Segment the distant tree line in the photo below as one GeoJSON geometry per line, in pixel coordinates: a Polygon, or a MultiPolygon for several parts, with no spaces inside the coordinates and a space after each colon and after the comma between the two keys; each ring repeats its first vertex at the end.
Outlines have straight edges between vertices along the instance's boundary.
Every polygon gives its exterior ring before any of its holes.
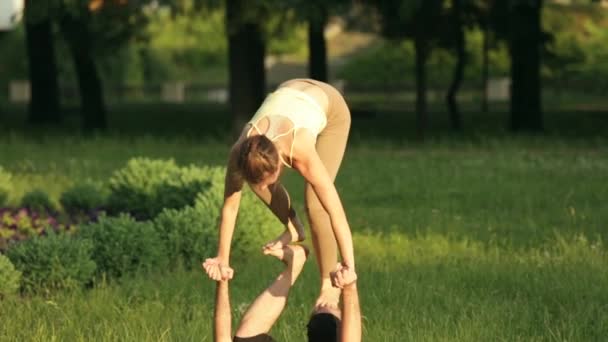
{"type": "Polygon", "coordinates": [[[488,52],[492,42],[503,41],[508,45],[510,64],[511,96],[510,101],[510,128],[515,131],[542,131],[544,127],[541,94],[541,65],[545,47],[552,37],[550,32],[543,32],[541,16],[544,0],[360,0],[356,1],[338,0],[156,0],[52,0],[40,1],[26,0],[25,15],[25,35],[31,92],[28,118],[31,123],[56,123],[62,121],[54,32],[58,32],[70,52],[74,71],[78,81],[83,129],[89,131],[106,129],[107,125],[102,83],[96,61],[100,56],[110,55],[119,47],[137,40],[145,40],[146,13],[160,7],[169,8],[172,13],[195,12],[210,8],[223,10],[228,53],[227,57],[230,105],[235,128],[247,120],[264,99],[266,88],[265,60],[269,42],[277,25],[287,26],[305,23],[307,30],[309,76],[322,81],[328,81],[327,45],[324,31],[330,17],[346,13],[354,7],[364,6],[371,16],[376,17],[383,36],[391,40],[412,40],[415,50],[416,109],[418,133],[423,138],[428,125],[427,92],[427,62],[433,49],[440,48],[450,51],[456,61],[446,96],[452,128],[458,131],[464,127],[457,99],[468,61],[466,30],[477,28],[484,33],[482,77],[488,82],[488,52]]]}

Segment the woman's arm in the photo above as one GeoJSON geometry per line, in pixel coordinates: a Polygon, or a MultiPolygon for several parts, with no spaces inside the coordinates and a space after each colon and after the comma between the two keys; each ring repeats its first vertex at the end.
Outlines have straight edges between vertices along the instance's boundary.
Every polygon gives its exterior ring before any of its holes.
{"type": "Polygon", "coordinates": [[[334,184],[314,147],[314,143],[308,135],[299,135],[298,150],[294,155],[298,157],[294,162],[294,166],[313,188],[322,205],[329,215],[332,227],[342,258],[343,263],[354,270],[355,265],[352,236],[345,212],[339,196],[334,184]]]}
{"type": "Polygon", "coordinates": [[[224,199],[223,205],[221,211],[219,230],[219,239],[218,256],[220,263],[227,266],[229,262],[231,243],[241,198],[241,192],[243,185],[243,181],[237,172],[236,161],[238,151],[234,146],[231,150],[225,178],[224,199]]]}

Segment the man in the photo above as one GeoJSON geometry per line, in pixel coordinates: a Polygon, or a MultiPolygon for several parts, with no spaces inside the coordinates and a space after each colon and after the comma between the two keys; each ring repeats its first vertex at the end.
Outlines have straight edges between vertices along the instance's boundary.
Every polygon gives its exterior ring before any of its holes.
{"type": "MultiPolygon", "coordinates": [[[[303,268],[308,252],[306,248],[300,245],[288,245],[280,249],[268,249],[265,253],[276,257],[285,264],[285,268],[278,276],[273,283],[256,298],[244,315],[237,329],[234,340],[231,336],[231,314],[228,283],[234,272],[230,267],[219,267],[223,279],[217,282],[214,318],[214,342],[221,342],[239,341],[244,342],[268,342],[275,341],[267,334],[282,312],[286,304],[289,292],[303,268]]],[[[310,319],[308,325],[308,339],[312,342],[338,341],[345,342],[359,342],[361,338],[361,319],[359,301],[356,283],[357,277],[355,273],[339,264],[336,270],[331,276],[333,285],[338,288],[342,289],[342,310],[330,307],[322,307],[316,310],[310,319]]],[[[218,266],[214,259],[207,259],[203,265],[206,271],[218,266]]]]}

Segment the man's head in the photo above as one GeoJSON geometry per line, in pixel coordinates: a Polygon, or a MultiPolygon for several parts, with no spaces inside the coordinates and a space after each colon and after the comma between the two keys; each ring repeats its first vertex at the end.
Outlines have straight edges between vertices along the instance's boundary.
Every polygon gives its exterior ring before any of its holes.
{"type": "Polygon", "coordinates": [[[270,335],[266,334],[260,334],[260,335],[249,337],[241,338],[243,337],[234,337],[233,341],[236,342],[275,342],[275,341],[270,335]]]}
{"type": "Polygon", "coordinates": [[[310,319],[307,327],[308,329],[308,342],[338,342],[338,335],[340,328],[340,319],[333,314],[324,312],[322,313],[315,313],[310,319]]]}

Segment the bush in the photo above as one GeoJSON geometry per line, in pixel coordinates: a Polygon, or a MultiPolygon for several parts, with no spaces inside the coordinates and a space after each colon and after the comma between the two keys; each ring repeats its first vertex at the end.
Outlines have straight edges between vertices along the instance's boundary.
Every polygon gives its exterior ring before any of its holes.
{"type": "Polygon", "coordinates": [[[57,234],[49,230],[46,237],[37,237],[12,245],[5,253],[18,270],[22,272],[22,286],[25,291],[37,292],[61,289],[72,289],[81,287],[91,281],[95,271],[96,266],[92,258],[93,245],[89,241],[76,239],[70,235],[62,234],[57,234]]]}
{"type": "Polygon", "coordinates": [[[98,272],[106,274],[112,277],[118,277],[128,274],[137,272],[141,270],[146,271],[164,265],[166,258],[161,240],[152,223],[148,221],[140,222],[136,221],[129,215],[123,214],[117,217],[100,217],[98,222],[85,225],[80,228],[79,235],[82,239],[90,241],[93,247],[93,259],[96,263],[98,272]]]}
{"type": "Polygon", "coordinates": [[[0,299],[6,297],[15,293],[19,289],[21,277],[21,272],[17,271],[14,266],[8,258],[0,253],[0,299]]]}
{"type": "MultiPolygon", "coordinates": [[[[380,90],[395,87],[406,89],[415,87],[415,50],[412,40],[404,40],[400,41],[382,41],[350,58],[336,70],[337,77],[346,81],[348,85],[363,87],[374,87],[380,90]]],[[[427,62],[427,80],[429,88],[446,88],[452,80],[453,68],[455,61],[454,55],[446,49],[436,47],[432,49],[427,62]]],[[[483,35],[478,29],[467,31],[467,51],[469,58],[465,72],[464,85],[473,87],[477,85],[469,80],[475,80],[481,72],[482,62],[478,55],[483,43],[483,35]]],[[[509,59],[507,47],[502,43],[497,43],[495,47],[490,51],[489,62],[493,77],[507,76],[509,71],[509,59]]]]}
{"type": "Polygon", "coordinates": [[[236,256],[240,256],[251,253],[260,252],[264,244],[277,237],[284,231],[284,226],[255,194],[247,189],[243,194],[238,215],[236,229],[234,234],[232,251],[236,256]]]}
{"type": "Polygon", "coordinates": [[[71,215],[88,214],[97,211],[104,207],[106,199],[106,195],[102,187],[91,183],[84,183],[80,184],[77,184],[63,192],[60,198],[60,202],[65,211],[71,215]]]}
{"type": "Polygon", "coordinates": [[[7,204],[9,195],[12,187],[11,184],[11,177],[10,173],[6,172],[1,166],[0,169],[0,207],[4,207],[7,204]]]}
{"type": "Polygon", "coordinates": [[[137,158],[129,161],[126,167],[114,173],[110,181],[110,193],[108,201],[108,209],[111,214],[128,213],[140,220],[156,217],[164,208],[177,209],[193,204],[197,194],[205,190],[211,185],[206,170],[192,166],[188,167],[178,167],[173,160],[152,160],[144,158],[137,158]]]}
{"type": "Polygon", "coordinates": [[[217,247],[217,229],[216,220],[217,214],[213,215],[197,206],[189,206],[180,210],[174,209],[167,209],[157,216],[154,222],[155,227],[164,243],[166,252],[172,266],[182,265],[187,268],[195,267],[205,257],[210,256],[217,247]]]}
{"type": "Polygon", "coordinates": [[[49,213],[57,210],[47,194],[43,191],[38,189],[29,192],[24,195],[21,201],[21,207],[26,208],[32,211],[49,213]]]}
{"type": "MultiPolygon", "coordinates": [[[[172,262],[182,261],[186,267],[194,267],[205,258],[214,256],[217,252],[218,232],[218,221],[223,200],[223,181],[225,168],[208,168],[212,186],[208,191],[198,196],[195,204],[182,210],[165,210],[155,219],[155,226],[165,243],[169,257],[172,262]]],[[[260,200],[252,193],[245,189],[242,199],[236,228],[234,232],[231,250],[232,257],[242,257],[260,251],[263,244],[280,234],[282,228],[279,222],[260,200]]]]}
{"type": "Polygon", "coordinates": [[[62,232],[66,231],[71,232],[75,230],[75,226],[67,222],[62,223],[59,218],[47,213],[41,213],[25,209],[0,209],[0,251],[7,249],[8,245],[11,241],[20,241],[44,234],[48,228],[56,232],[62,232]]]}

